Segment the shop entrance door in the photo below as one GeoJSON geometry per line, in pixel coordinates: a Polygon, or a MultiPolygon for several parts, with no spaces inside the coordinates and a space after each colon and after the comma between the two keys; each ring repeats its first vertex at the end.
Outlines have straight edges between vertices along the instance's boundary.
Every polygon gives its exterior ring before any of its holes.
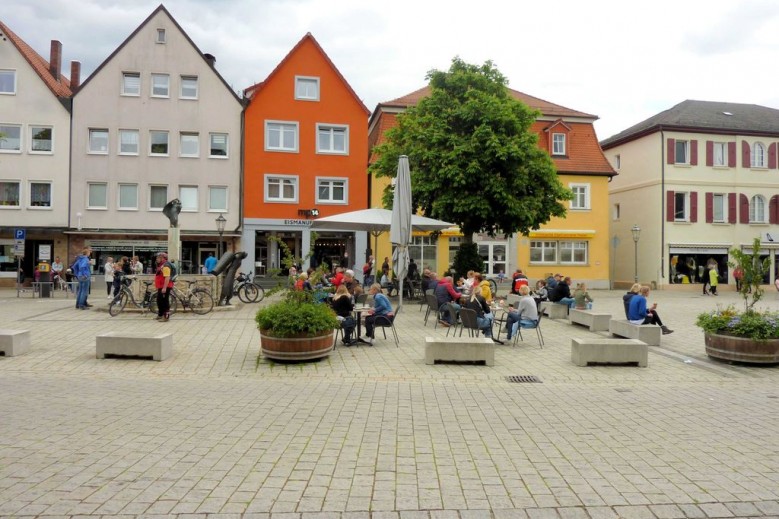
{"type": "Polygon", "coordinates": [[[212,253],[217,258],[217,251],[216,247],[210,246],[202,246],[199,248],[198,255],[199,260],[197,273],[205,273],[204,269],[205,261],[212,253]]]}

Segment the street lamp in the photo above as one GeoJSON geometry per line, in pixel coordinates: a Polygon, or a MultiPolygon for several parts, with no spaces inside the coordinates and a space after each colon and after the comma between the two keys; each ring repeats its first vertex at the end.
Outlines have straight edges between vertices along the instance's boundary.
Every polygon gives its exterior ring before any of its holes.
{"type": "Polygon", "coordinates": [[[638,283],[638,267],[637,248],[641,230],[639,226],[636,224],[632,227],[631,231],[634,243],[634,256],[635,260],[634,273],[634,283],[638,283]]]}
{"type": "Polygon", "coordinates": [[[221,213],[218,218],[214,221],[216,222],[217,228],[219,235],[219,246],[218,257],[222,257],[222,238],[226,223],[227,220],[225,218],[221,213]]]}

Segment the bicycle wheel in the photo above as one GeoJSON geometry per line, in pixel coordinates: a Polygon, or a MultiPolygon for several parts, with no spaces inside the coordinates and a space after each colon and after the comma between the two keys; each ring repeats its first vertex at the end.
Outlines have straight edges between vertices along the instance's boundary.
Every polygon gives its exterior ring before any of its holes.
{"type": "Polygon", "coordinates": [[[128,296],[126,292],[122,291],[113,299],[109,305],[108,309],[109,313],[112,317],[117,315],[122,312],[126,305],[128,300],[128,296]]]}
{"type": "Polygon", "coordinates": [[[255,302],[259,302],[263,300],[265,295],[265,293],[264,288],[254,283],[251,284],[256,287],[257,291],[257,296],[254,301],[255,302]]]}
{"type": "Polygon", "coordinates": [[[245,283],[239,288],[238,293],[239,298],[242,302],[246,303],[250,303],[255,301],[258,296],[256,286],[250,283],[245,283]]]}
{"type": "Polygon", "coordinates": [[[154,314],[157,315],[158,313],[157,297],[156,294],[153,294],[150,299],[148,307],[149,312],[154,314]]]}
{"type": "Polygon", "coordinates": [[[169,297],[169,301],[170,307],[169,314],[171,315],[177,312],[178,310],[178,298],[173,295],[175,294],[171,293],[169,297]]]}
{"type": "Polygon", "coordinates": [[[497,293],[497,288],[498,290],[497,283],[492,279],[488,279],[489,285],[490,285],[490,289],[494,297],[497,293]]]}
{"type": "Polygon", "coordinates": [[[195,314],[200,315],[206,314],[212,311],[214,306],[214,301],[212,296],[207,290],[197,289],[192,292],[189,302],[190,307],[195,314]]]}

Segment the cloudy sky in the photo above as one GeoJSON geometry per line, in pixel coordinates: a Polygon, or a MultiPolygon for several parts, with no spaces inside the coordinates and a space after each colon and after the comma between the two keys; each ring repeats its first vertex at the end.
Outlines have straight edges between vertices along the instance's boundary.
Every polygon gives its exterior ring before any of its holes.
{"type": "MultiPolygon", "coordinates": [[[[218,70],[236,91],[263,80],[306,32],[313,34],[369,109],[424,86],[427,70],[447,69],[454,55],[476,64],[491,59],[517,90],[600,117],[595,127],[601,140],[686,99],[753,103],[779,108],[779,92],[775,79],[779,74],[779,14],[775,0],[657,0],[653,2],[557,0],[553,2],[446,0],[169,0],[164,4],[202,51],[216,55],[218,70]]],[[[153,0],[2,0],[0,19],[47,59],[50,39],[62,41],[66,74],[71,59],[82,61],[82,81],[160,4],[153,0]]]]}

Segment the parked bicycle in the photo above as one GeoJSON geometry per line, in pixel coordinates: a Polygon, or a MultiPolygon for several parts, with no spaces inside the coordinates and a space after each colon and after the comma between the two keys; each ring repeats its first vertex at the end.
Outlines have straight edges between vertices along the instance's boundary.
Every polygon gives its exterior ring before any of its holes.
{"type": "MultiPolygon", "coordinates": [[[[187,289],[183,291],[174,285],[170,295],[170,314],[176,313],[179,303],[183,310],[190,309],[194,314],[203,315],[212,311],[214,306],[214,300],[210,292],[207,288],[201,286],[197,286],[197,280],[184,280],[188,285],[187,289]]],[[[178,283],[183,282],[179,279],[178,283]]]]}
{"type": "Polygon", "coordinates": [[[149,281],[142,281],[145,286],[145,290],[143,297],[140,301],[136,301],[132,291],[129,288],[135,276],[126,276],[122,278],[120,291],[109,304],[108,311],[112,317],[117,315],[123,311],[129,301],[135,308],[140,308],[144,315],[147,311],[157,313],[156,289],[153,286],[155,282],[149,281]]]}
{"type": "Polygon", "coordinates": [[[241,272],[240,271],[233,284],[233,295],[237,295],[242,302],[247,303],[260,302],[264,297],[264,289],[253,281],[252,274],[246,275],[241,272]]]}

